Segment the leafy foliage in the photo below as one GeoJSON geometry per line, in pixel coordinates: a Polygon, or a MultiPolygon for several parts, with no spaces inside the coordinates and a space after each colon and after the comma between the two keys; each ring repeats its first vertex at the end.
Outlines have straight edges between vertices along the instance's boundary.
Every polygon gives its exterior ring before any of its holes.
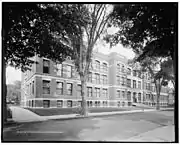
{"type": "Polygon", "coordinates": [[[19,81],[15,81],[14,84],[8,84],[7,87],[7,100],[9,101],[13,101],[17,104],[20,104],[21,94],[21,82],[19,81]]]}
{"type": "Polygon", "coordinates": [[[91,5],[83,5],[78,7],[78,9],[79,13],[85,16],[86,16],[89,21],[84,25],[77,25],[77,27],[79,31],[79,35],[69,34],[68,37],[70,41],[69,42],[69,43],[72,47],[74,53],[73,54],[73,58],[77,71],[78,72],[80,76],[81,84],[82,90],[81,88],[82,104],[82,115],[87,115],[87,111],[85,95],[86,91],[86,84],[87,76],[89,72],[89,67],[91,62],[92,54],[93,49],[95,44],[102,34],[106,28],[109,17],[107,13],[107,9],[108,5],[104,4],[93,4],[91,5]]]}
{"type": "Polygon", "coordinates": [[[168,60],[163,61],[163,63],[161,65],[162,72],[164,73],[164,76],[167,81],[171,81],[172,82],[174,87],[175,87],[175,80],[174,73],[173,69],[174,71],[173,66],[173,62],[171,58],[166,59],[168,60]]]}
{"type": "Polygon", "coordinates": [[[7,116],[6,113],[7,108],[6,103],[6,96],[7,92],[6,85],[6,66],[10,65],[16,68],[21,68],[22,72],[23,71],[27,70],[32,63],[38,63],[29,58],[33,57],[35,55],[48,58],[53,60],[57,62],[62,62],[68,56],[72,56],[73,52],[72,48],[67,44],[68,40],[67,35],[71,34],[74,35],[79,35],[79,30],[77,26],[84,26],[87,22],[87,17],[82,13],[78,13],[78,8],[83,4],[50,4],[26,3],[5,3],[5,1],[2,5],[2,13],[3,11],[2,19],[3,25],[2,29],[3,51],[3,125],[6,121],[7,116]]]}
{"type": "MultiPolygon", "coordinates": [[[[169,63],[169,61],[164,61],[163,60],[162,58],[152,57],[147,57],[139,62],[139,66],[142,66],[136,71],[142,72],[146,72],[150,73],[150,77],[152,81],[155,85],[157,97],[157,108],[158,110],[160,106],[159,105],[160,94],[162,86],[167,86],[169,82],[169,76],[170,78],[169,73],[170,75],[169,70],[167,70],[165,69],[167,64],[167,62],[169,63]]],[[[137,63],[136,58],[134,59],[134,63],[137,63]]],[[[131,62],[132,64],[132,61],[131,62]]]]}
{"type": "Polygon", "coordinates": [[[93,4],[91,5],[83,5],[79,7],[79,13],[85,15],[88,21],[89,22],[85,24],[87,25],[80,25],[78,26],[79,30],[79,35],[74,35],[70,34],[69,37],[70,43],[74,51],[73,59],[74,59],[76,67],[81,77],[82,75],[86,76],[89,70],[89,66],[91,62],[92,52],[95,44],[100,37],[101,35],[104,31],[106,26],[109,19],[108,15],[106,12],[108,6],[104,4],[93,4]]]}
{"type": "Polygon", "coordinates": [[[139,56],[138,61],[143,60],[147,56],[152,57],[150,56],[166,57],[170,56],[173,60],[173,53],[176,47],[177,47],[176,43],[177,19],[177,3],[144,3],[142,4],[138,3],[136,4],[118,4],[114,6],[114,9],[111,15],[113,25],[116,27],[119,27],[119,31],[116,34],[107,36],[106,40],[112,44],[110,45],[115,45],[120,42],[126,47],[131,47],[139,56]]]}
{"type": "Polygon", "coordinates": [[[48,4],[26,3],[3,3],[3,44],[5,52],[5,58],[6,64],[24,69],[34,61],[28,59],[36,54],[42,57],[46,57],[58,61],[63,61],[67,56],[72,55],[72,49],[64,42],[67,42],[67,34],[71,34],[78,35],[80,31],[77,29],[77,25],[84,25],[87,21],[82,14],[81,17],[76,9],[78,5],[66,4],[48,4]]]}

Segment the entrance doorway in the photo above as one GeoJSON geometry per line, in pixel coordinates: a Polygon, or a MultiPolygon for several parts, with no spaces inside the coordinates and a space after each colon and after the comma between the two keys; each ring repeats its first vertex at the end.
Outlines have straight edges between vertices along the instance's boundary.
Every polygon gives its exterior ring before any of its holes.
{"type": "Polygon", "coordinates": [[[134,91],[133,96],[133,102],[136,103],[137,103],[136,93],[134,91]]]}

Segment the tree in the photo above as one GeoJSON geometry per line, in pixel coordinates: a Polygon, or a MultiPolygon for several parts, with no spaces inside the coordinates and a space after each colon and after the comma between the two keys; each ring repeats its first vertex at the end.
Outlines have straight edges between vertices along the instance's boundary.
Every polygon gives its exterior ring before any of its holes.
{"type": "Polygon", "coordinates": [[[173,70],[175,79],[176,81],[176,70],[177,46],[177,29],[178,3],[137,3],[135,4],[116,4],[111,14],[112,22],[113,26],[118,27],[119,31],[113,35],[109,35],[105,37],[106,41],[110,43],[112,46],[121,43],[126,47],[131,47],[138,56],[137,61],[140,62],[147,57],[165,57],[163,58],[170,57],[173,61],[173,70]]]}
{"type": "Polygon", "coordinates": [[[109,40],[112,45],[114,45],[120,42],[126,47],[130,46],[137,53],[139,53],[139,48],[143,52],[139,58],[143,59],[147,56],[159,56],[164,57],[170,56],[173,60],[174,56],[174,51],[177,46],[175,42],[177,27],[177,3],[147,3],[139,4],[123,4],[115,5],[112,13],[111,14],[112,21],[114,26],[120,28],[118,32],[111,36],[109,36],[109,40]]]}
{"type": "Polygon", "coordinates": [[[162,65],[161,63],[162,72],[164,72],[164,74],[167,80],[172,82],[174,89],[175,87],[175,79],[173,69],[173,62],[171,58],[166,59],[168,60],[163,61],[162,65]]]}
{"type": "Polygon", "coordinates": [[[174,76],[176,77],[176,66],[177,36],[178,4],[176,3],[139,3],[137,4],[119,4],[115,5],[112,13],[111,14],[111,19],[113,26],[118,27],[119,31],[113,35],[109,35],[105,38],[112,46],[118,43],[122,43],[126,47],[131,47],[134,51],[139,57],[138,57],[137,61],[141,61],[147,57],[170,57],[173,61],[174,76]]]}
{"type": "Polygon", "coordinates": [[[3,73],[3,119],[3,125],[6,121],[6,96],[7,92],[6,81],[6,68],[8,65],[12,66],[16,68],[21,68],[23,72],[24,70],[28,69],[28,66],[35,62],[29,59],[35,55],[42,57],[46,57],[55,60],[61,61],[65,60],[66,56],[72,55],[72,49],[67,44],[67,34],[71,34],[78,35],[79,33],[77,26],[83,25],[87,22],[82,14],[82,17],[78,17],[76,6],[75,8],[73,4],[48,4],[26,3],[3,3],[2,7],[3,11],[2,19],[3,21],[2,33],[3,43],[3,47],[2,51],[3,55],[2,59],[3,73]]]}
{"type": "MultiPolygon", "coordinates": [[[[162,86],[166,86],[168,85],[168,81],[170,81],[166,78],[168,78],[168,74],[162,67],[162,66],[164,63],[163,59],[161,57],[161,59],[154,57],[147,57],[144,59],[139,63],[140,66],[141,67],[137,69],[137,71],[144,72],[148,72],[150,73],[150,77],[152,81],[155,85],[156,91],[157,100],[157,104],[156,109],[159,110],[160,108],[159,101],[160,103],[160,96],[161,88],[162,86]]],[[[136,62],[136,61],[137,60],[133,61],[136,62]]]]}
{"type": "Polygon", "coordinates": [[[86,83],[87,77],[89,73],[89,69],[91,61],[92,56],[92,52],[95,44],[100,37],[103,33],[107,25],[109,18],[107,11],[108,5],[102,4],[95,4],[91,5],[87,5],[79,6],[78,4],[77,8],[79,12],[80,18],[82,15],[86,15],[89,21],[87,25],[81,26],[77,26],[79,30],[79,35],[69,35],[70,45],[72,46],[74,54],[73,53],[73,58],[78,74],[79,72],[81,82],[82,108],[82,115],[86,116],[87,114],[86,95],[86,83]]]}
{"type": "Polygon", "coordinates": [[[14,101],[18,106],[20,104],[21,96],[21,81],[15,81],[14,84],[8,84],[7,87],[7,100],[10,101],[14,101]]]}

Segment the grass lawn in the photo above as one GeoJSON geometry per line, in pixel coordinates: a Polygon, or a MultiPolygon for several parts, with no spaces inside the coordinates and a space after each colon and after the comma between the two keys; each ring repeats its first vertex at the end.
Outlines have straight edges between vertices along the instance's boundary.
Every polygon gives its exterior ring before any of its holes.
{"type": "MultiPolygon", "coordinates": [[[[74,114],[78,114],[78,108],[25,108],[41,116],[46,116],[59,115],[74,114]]],[[[120,111],[124,111],[131,110],[133,109],[126,107],[128,108],[89,108],[88,111],[92,113],[103,112],[107,112],[120,111]]]]}

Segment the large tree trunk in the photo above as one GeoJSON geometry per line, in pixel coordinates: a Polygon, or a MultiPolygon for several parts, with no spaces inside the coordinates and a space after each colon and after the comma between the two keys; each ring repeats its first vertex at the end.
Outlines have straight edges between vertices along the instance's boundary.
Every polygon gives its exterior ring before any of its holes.
{"type": "Polygon", "coordinates": [[[6,77],[6,67],[4,57],[3,58],[3,65],[2,69],[3,73],[3,88],[2,103],[2,108],[3,112],[2,110],[3,116],[3,128],[4,126],[7,121],[7,109],[6,98],[7,92],[6,77]]]}
{"type": "Polygon", "coordinates": [[[157,99],[156,110],[160,110],[160,103],[159,105],[160,101],[160,93],[157,93],[157,99]]]}
{"type": "Polygon", "coordinates": [[[85,77],[83,76],[81,76],[81,87],[82,87],[81,91],[82,99],[82,113],[81,111],[82,114],[80,115],[87,116],[88,114],[88,110],[86,100],[86,84],[85,77]]]}
{"type": "Polygon", "coordinates": [[[156,91],[157,99],[156,106],[156,110],[160,110],[160,103],[159,105],[160,101],[160,94],[161,88],[160,79],[155,81],[156,91]],[[158,82],[157,83],[157,81],[158,81],[158,82]]]}
{"type": "Polygon", "coordinates": [[[3,84],[3,88],[2,92],[3,90],[2,101],[2,110],[3,118],[2,117],[3,124],[3,128],[7,121],[7,107],[6,100],[7,92],[6,77],[6,67],[5,52],[5,39],[7,35],[5,28],[6,27],[3,27],[2,36],[3,36],[2,38],[3,42],[2,40],[3,44],[2,51],[2,59],[3,57],[2,62],[2,74],[3,84]]]}

